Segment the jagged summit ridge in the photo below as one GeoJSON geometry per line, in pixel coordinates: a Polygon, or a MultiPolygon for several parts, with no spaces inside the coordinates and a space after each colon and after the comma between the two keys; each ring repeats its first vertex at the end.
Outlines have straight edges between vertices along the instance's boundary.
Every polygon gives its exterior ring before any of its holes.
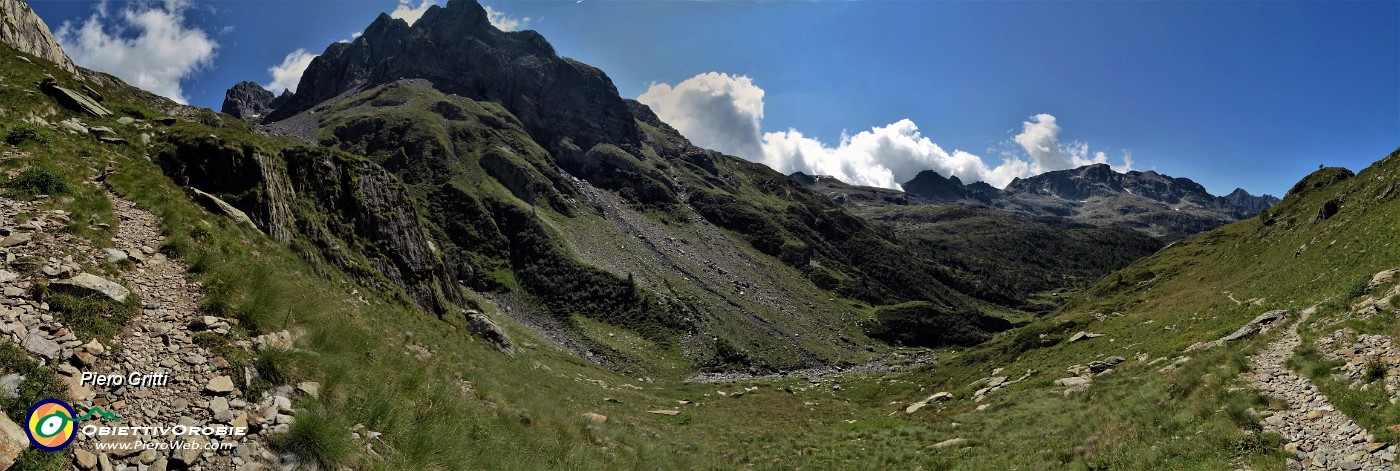
{"type": "Polygon", "coordinates": [[[586,150],[600,142],[623,145],[638,143],[638,132],[629,108],[609,78],[601,70],[558,55],[545,39],[534,31],[503,32],[490,25],[484,9],[474,1],[452,0],[445,7],[431,6],[414,25],[382,14],[366,29],[363,35],[352,42],[332,44],[308,66],[298,86],[298,92],[264,119],[264,123],[283,120],[344,94],[405,79],[425,79],[442,92],[499,103],[520,119],[531,136],[555,153],[569,146],[562,142],[568,139],[574,147],[586,150]]]}

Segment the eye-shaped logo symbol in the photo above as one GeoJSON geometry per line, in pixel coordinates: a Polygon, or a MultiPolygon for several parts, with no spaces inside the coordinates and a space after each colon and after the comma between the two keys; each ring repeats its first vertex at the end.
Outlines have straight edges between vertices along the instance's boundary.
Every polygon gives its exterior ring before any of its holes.
{"type": "Polygon", "coordinates": [[[55,399],[45,399],[36,403],[30,410],[26,419],[26,433],[34,446],[45,451],[55,451],[62,450],[70,444],[75,437],[75,413],[71,406],[63,401],[55,399]]]}

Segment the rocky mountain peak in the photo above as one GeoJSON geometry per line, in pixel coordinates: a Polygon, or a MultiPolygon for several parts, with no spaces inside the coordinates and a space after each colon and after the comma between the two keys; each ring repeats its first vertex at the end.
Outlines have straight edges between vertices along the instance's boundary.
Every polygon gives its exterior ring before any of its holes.
{"type": "Polygon", "coordinates": [[[943,201],[962,201],[971,200],[988,203],[999,195],[1000,191],[984,183],[976,187],[964,185],[955,175],[945,178],[937,172],[930,170],[925,170],[916,175],[913,179],[903,185],[905,192],[909,194],[929,199],[943,201]]]}
{"type": "MultiPolygon", "coordinates": [[[[273,104],[274,100],[285,100],[274,95],[255,82],[245,81],[237,84],[228,90],[221,108],[222,112],[246,121],[257,122],[274,108],[273,104]]],[[[285,90],[282,97],[287,97],[289,92],[285,90]]]]}
{"type": "Polygon", "coordinates": [[[432,6],[414,25],[382,14],[354,42],[332,44],[308,66],[298,87],[298,92],[262,120],[266,123],[278,122],[349,93],[405,79],[425,79],[441,92],[460,95],[474,100],[498,102],[519,119],[533,138],[555,154],[573,149],[587,150],[600,141],[623,146],[638,144],[640,138],[631,111],[609,78],[599,69],[559,56],[542,36],[532,31],[503,32],[490,25],[483,7],[471,0],[453,0],[445,6],[432,6]]]}
{"type": "Polygon", "coordinates": [[[22,52],[51,61],[66,71],[76,73],[77,69],[75,65],[62,49],[53,37],[49,28],[32,10],[24,0],[0,0],[0,43],[5,43],[22,52]]]}

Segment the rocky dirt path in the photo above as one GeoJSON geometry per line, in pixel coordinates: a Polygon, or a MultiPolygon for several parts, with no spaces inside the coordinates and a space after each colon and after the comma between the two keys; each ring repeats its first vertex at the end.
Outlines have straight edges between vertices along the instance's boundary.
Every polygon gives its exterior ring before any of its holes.
{"type": "Polygon", "coordinates": [[[1286,465],[1291,470],[1315,469],[1342,470],[1383,470],[1394,469],[1395,447],[1382,443],[1374,443],[1370,434],[1341,412],[1336,410],[1310,381],[1289,370],[1284,364],[1302,342],[1296,328],[1305,323],[1316,308],[1310,308],[1303,311],[1300,319],[1289,327],[1280,337],[1251,359],[1252,370],[1241,377],[1270,395],[1286,401],[1290,407],[1266,417],[1263,422],[1264,430],[1284,436],[1286,452],[1292,455],[1286,465]]]}
{"type": "MultiPolygon", "coordinates": [[[[6,263],[0,274],[4,297],[0,299],[0,341],[14,341],[34,359],[57,371],[59,381],[67,386],[73,407],[82,415],[95,406],[114,413],[118,421],[85,420],[78,425],[134,427],[126,437],[92,437],[79,433],[71,446],[74,469],[163,471],[167,469],[228,470],[294,469],[297,463],[271,452],[265,445],[270,435],[287,431],[293,420],[292,398],[319,393],[319,385],[280,386],[260,395],[259,400],[247,397],[244,373],[206,345],[225,344],[240,352],[264,347],[291,348],[291,336],[284,332],[250,340],[235,338],[234,321],[202,315],[203,286],[189,278],[186,265],[157,251],[164,242],[157,216],[109,193],[119,223],[110,248],[101,249],[60,229],[69,217],[61,211],[42,210],[36,203],[0,198],[0,231],[7,235],[0,245],[6,263]],[[103,339],[81,338],[49,311],[51,306],[35,299],[37,285],[55,286],[82,278],[90,283],[79,290],[116,299],[135,295],[142,307],[115,336],[103,339]],[[204,429],[245,427],[246,434],[176,435],[175,426],[204,429]],[[92,275],[104,261],[119,267],[120,277],[92,275]],[[107,385],[91,381],[97,376],[108,377],[107,385]]],[[[5,375],[0,383],[21,382],[24,378],[5,375]]]]}
{"type": "MultiPolygon", "coordinates": [[[[242,376],[232,371],[229,363],[193,340],[200,333],[210,338],[227,337],[232,327],[228,321],[198,314],[204,295],[202,286],[187,278],[187,266],[181,261],[168,258],[155,250],[164,243],[157,216],[124,199],[110,195],[119,223],[113,239],[114,249],[102,252],[108,260],[132,259],[136,266],[123,272],[122,279],[143,304],[139,315],[128,321],[127,328],[113,340],[113,353],[99,358],[83,369],[99,374],[166,373],[169,379],[163,385],[119,388],[78,388],[78,394],[90,394],[95,405],[109,407],[123,417],[121,424],[134,426],[211,425],[249,427],[250,416],[256,416],[257,405],[250,403],[233,379],[242,376]]],[[[257,433],[234,438],[235,446],[220,451],[200,450],[213,440],[200,436],[186,439],[197,447],[163,454],[152,450],[117,451],[108,456],[97,455],[99,463],[111,460],[114,465],[149,465],[155,470],[176,466],[210,469],[259,469],[276,458],[260,443],[257,433]]],[[[172,437],[143,437],[148,440],[172,437]]]]}

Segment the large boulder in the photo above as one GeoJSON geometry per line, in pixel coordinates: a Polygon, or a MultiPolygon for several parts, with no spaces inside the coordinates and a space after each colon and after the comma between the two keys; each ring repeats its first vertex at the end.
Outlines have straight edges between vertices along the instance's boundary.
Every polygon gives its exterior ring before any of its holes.
{"type": "Polygon", "coordinates": [[[510,356],[514,356],[515,350],[513,342],[505,331],[498,325],[479,311],[467,310],[464,314],[467,327],[473,334],[489,343],[496,349],[510,356]]]}
{"type": "Polygon", "coordinates": [[[200,190],[196,188],[190,187],[191,192],[195,195],[197,200],[208,208],[222,213],[240,224],[245,224],[261,232],[261,230],[246,213],[214,195],[200,190]]]}
{"type": "Polygon", "coordinates": [[[52,77],[46,77],[40,84],[40,89],[46,94],[52,97],[63,106],[75,111],[85,112],[95,117],[104,117],[109,116],[113,113],[87,95],[58,85],[57,80],[52,77]]]}

